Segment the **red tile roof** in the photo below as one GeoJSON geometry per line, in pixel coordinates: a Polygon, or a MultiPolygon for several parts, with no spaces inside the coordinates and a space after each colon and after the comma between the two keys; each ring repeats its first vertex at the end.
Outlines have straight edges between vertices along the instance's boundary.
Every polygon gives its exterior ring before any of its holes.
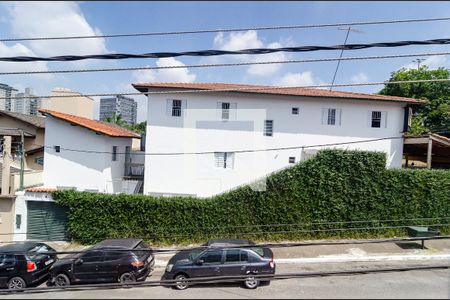
{"type": "Polygon", "coordinates": [[[51,116],[80,126],[108,136],[115,137],[140,138],[140,135],[134,132],[114,124],[109,123],[85,118],[45,109],[41,109],[38,111],[47,116],[51,116]]]}
{"type": "Polygon", "coordinates": [[[241,84],[209,83],[133,83],[133,87],[142,92],[146,92],[148,88],[163,88],[184,89],[207,90],[228,90],[232,92],[270,94],[294,96],[320,97],[333,98],[359,99],[364,100],[389,101],[396,102],[402,102],[418,104],[425,103],[427,100],[422,100],[410,98],[372,94],[357,93],[353,92],[332,91],[323,89],[311,88],[298,88],[294,87],[290,88],[283,88],[272,86],[253,85],[241,84]],[[254,89],[252,90],[241,90],[243,89],[254,89]],[[259,91],[258,88],[262,88],[259,91]]]}
{"type": "Polygon", "coordinates": [[[28,188],[24,191],[28,192],[43,193],[49,193],[54,192],[58,189],[54,188],[37,187],[32,187],[34,188],[28,188]]]}

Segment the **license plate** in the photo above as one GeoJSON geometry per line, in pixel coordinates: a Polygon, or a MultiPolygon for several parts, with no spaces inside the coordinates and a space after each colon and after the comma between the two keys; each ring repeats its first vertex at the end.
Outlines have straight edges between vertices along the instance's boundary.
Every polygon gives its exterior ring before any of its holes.
{"type": "Polygon", "coordinates": [[[47,261],[46,260],[45,265],[48,265],[54,262],[54,261],[55,260],[51,259],[47,261]]]}

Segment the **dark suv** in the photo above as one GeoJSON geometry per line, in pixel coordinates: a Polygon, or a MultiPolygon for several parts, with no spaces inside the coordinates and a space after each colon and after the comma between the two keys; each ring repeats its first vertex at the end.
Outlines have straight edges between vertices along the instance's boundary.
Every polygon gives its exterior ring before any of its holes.
{"type": "Polygon", "coordinates": [[[154,258],[150,247],[145,244],[141,239],[111,239],[105,240],[78,254],[65,257],[53,265],[50,271],[50,278],[47,285],[66,286],[71,284],[80,283],[118,282],[125,283],[140,281],[144,281],[153,269],[154,263],[154,258]]]}
{"type": "Polygon", "coordinates": [[[57,259],[56,251],[46,244],[38,242],[20,242],[0,247],[0,287],[11,289],[22,289],[39,283],[47,278],[49,274],[49,270],[57,259]]]}
{"type": "MultiPolygon", "coordinates": [[[[186,289],[190,283],[185,279],[194,278],[224,276],[249,276],[243,279],[236,281],[244,281],[245,287],[252,289],[257,288],[260,283],[260,279],[251,275],[273,275],[275,272],[275,265],[273,257],[273,252],[268,248],[258,247],[249,241],[245,242],[237,242],[238,240],[217,240],[203,244],[207,246],[197,248],[190,251],[183,251],[177,254],[169,261],[162,279],[165,280],[178,280],[174,287],[181,290],[186,289]]],[[[266,283],[270,280],[265,279],[266,283]]]]}

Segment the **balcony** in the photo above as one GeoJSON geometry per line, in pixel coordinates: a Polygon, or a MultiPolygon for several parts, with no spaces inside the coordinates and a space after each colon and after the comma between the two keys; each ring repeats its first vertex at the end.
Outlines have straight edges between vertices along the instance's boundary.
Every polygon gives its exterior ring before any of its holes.
{"type": "Polygon", "coordinates": [[[143,180],[144,176],[144,164],[138,163],[126,163],[125,166],[125,170],[124,179],[137,180],[143,180]]]}

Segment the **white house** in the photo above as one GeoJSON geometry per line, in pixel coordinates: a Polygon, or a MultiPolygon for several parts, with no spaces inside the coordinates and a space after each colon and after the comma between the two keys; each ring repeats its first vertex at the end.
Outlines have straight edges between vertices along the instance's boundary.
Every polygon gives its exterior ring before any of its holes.
{"type": "Polygon", "coordinates": [[[417,99],[315,89],[293,88],[285,89],[263,86],[210,83],[135,83],[134,87],[148,96],[148,113],[147,122],[144,194],[163,195],[195,195],[201,197],[211,196],[254,181],[306,158],[320,149],[328,147],[381,151],[387,153],[387,167],[401,167],[403,140],[403,132],[407,129],[409,107],[424,102],[417,99]]]}
{"type": "Polygon", "coordinates": [[[106,193],[118,193],[122,192],[131,193],[137,188],[138,180],[131,180],[132,138],[141,138],[138,134],[116,125],[49,110],[40,110],[46,117],[45,151],[44,158],[45,162],[43,175],[44,187],[61,189],[74,188],[78,190],[91,191],[106,193]]]}

